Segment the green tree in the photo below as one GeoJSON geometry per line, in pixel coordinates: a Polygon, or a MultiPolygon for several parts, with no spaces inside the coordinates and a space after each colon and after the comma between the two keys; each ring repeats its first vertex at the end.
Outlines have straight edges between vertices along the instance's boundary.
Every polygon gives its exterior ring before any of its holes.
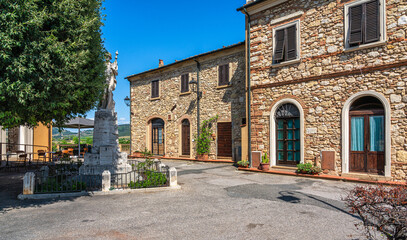
{"type": "Polygon", "coordinates": [[[35,125],[39,122],[49,124],[54,118],[59,126],[64,121],[79,115],[83,115],[89,110],[96,106],[102,95],[105,84],[104,72],[106,68],[105,61],[106,52],[101,36],[102,17],[101,12],[102,0],[0,0],[0,126],[11,127],[24,124],[35,125]]]}

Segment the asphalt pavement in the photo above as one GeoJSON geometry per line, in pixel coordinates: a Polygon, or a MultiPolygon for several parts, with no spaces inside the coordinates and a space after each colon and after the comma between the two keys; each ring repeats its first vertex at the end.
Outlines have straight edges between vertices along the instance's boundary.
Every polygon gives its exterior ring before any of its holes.
{"type": "Polygon", "coordinates": [[[162,161],[168,165],[176,167],[178,171],[178,182],[182,188],[178,190],[150,193],[139,193],[99,196],[89,196],[73,198],[44,200],[16,200],[17,195],[22,191],[22,174],[14,173],[0,174],[0,239],[212,239],[363,239],[363,235],[354,225],[361,222],[358,217],[349,213],[342,199],[356,184],[345,182],[237,171],[231,164],[202,163],[181,161],[162,161]]]}

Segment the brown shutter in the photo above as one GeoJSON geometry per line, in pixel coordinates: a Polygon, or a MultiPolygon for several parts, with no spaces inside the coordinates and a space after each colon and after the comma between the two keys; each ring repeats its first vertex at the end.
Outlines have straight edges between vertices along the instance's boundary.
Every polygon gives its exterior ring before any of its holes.
{"type": "Polygon", "coordinates": [[[156,98],[159,97],[159,82],[158,80],[154,80],[153,82],[152,80],[151,95],[152,98],[156,98]]]}
{"type": "Polygon", "coordinates": [[[185,74],[181,76],[181,92],[188,92],[189,90],[189,74],[185,74]]]}
{"type": "Polygon", "coordinates": [[[225,85],[229,85],[229,64],[225,64],[227,65],[224,65],[224,83],[225,85]]]}
{"type": "Polygon", "coordinates": [[[285,60],[292,60],[297,58],[297,40],[296,38],[297,36],[296,31],[297,33],[296,25],[295,25],[287,28],[287,59],[285,60]]]}
{"type": "Polygon", "coordinates": [[[224,85],[224,65],[220,65],[222,66],[219,66],[218,75],[218,85],[220,86],[224,85]]]}
{"type": "Polygon", "coordinates": [[[380,37],[380,33],[379,8],[379,2],[380,1],[376,0],[371,2],[366,3],[365,8],[365,30],[364,35],[365,39],[365,43],[369,43],[371,42],[378,41],[380,37]]]}
{"type": "Polygon", "coordinates": [[[349,10],[349,44],[355,44],[362,43],[362,25],[363,9],[363,5],[357,5],[359,6],[350,7],[349,10]]]}
{"type": "Polygon", "coordinates": [[[283,60],[285,47],[285,29],[280,29],[282,30],[277,30],[275,34],[276,40],[276,44],[274,54],[274,61],[279,61],[283,60]]]}
{"type": "Polygon", "coordinates": [[[181,75],[181,93],[185,92],[185,75],[181,75]]]}

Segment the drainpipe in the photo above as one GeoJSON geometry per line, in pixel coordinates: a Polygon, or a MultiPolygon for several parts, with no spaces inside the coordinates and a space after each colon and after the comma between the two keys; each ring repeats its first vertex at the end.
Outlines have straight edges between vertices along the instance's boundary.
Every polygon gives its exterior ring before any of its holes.
{"type": "Polygon", "coordinates": [[[246,35],[247,41],[247,69],[248,67],[247,76],[247,111],[248,117],[247,121],[248,131],[248,147],[249,165],[250,169],[252,167],[252,163],[251,144],[251,86],[250,77],[251,73],[250,62],[250,38],[251,20],[250,16],[245,7],[243,10],[246,16],[247,16],[248,24],[247,37],[246,35]]]}
{"type": "Polygon", "coordinates": [[[201,68],[200,62],[195,59],[194,60],[197,64],[197,133],[199,138],[200,132],[200,104],[199,106],[201,96],[200,91],[199,84],[200,80],[199,76],[201,68]]]}

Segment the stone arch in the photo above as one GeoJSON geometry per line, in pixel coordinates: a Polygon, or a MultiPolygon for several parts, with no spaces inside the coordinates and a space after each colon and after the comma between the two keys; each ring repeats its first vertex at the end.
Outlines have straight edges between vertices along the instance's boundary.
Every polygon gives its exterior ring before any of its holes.
{"type": "Polygon", "coordinates": [[[164,121],[164,154],[166,153],[167,145],[166,137],[167,135],[167,122],[164,117],[163,117],[159,115],[153,115],[149,117],[146,122],[146,144],[148,150],[151,151],[152,151],[152,123],[151,123],[153,119],[160,119],[164,121]]]}
{"type": "Polygon", "coordinates": [[[349,144],[350,140],[349,131],[350,126],[349,121],[349,114],[350,108],[354,102],[360,98],[367,96],[375,97],[382,103],[385,113],[385,170],[384,172],[386,177],[391,177],[391,108],[389,103],[387,99],[381,94],[374,91],[363,91],[352,95],[345,103],[342,110],[342,173],[349,173],[349,159],[350,153],[349,144]]]}
{"type": "Polygon", "coordinates": [[[300,163],[304,163],[304,119],[305,119],[303,106],[300,102],[295,99],[291,98],[283,98],[274,103],[274,104],[271,109],[270,114],[270,147],[269,145],[270,150],[269,152],[270,164],[271,166],[275,166],[277,165],[277,161],[276,140],[277,138],[276,133],[276,119],[275,114],[278,108],[282,105],[288,103],[290,103],[297,107],[300,113],[300,163]]]}

